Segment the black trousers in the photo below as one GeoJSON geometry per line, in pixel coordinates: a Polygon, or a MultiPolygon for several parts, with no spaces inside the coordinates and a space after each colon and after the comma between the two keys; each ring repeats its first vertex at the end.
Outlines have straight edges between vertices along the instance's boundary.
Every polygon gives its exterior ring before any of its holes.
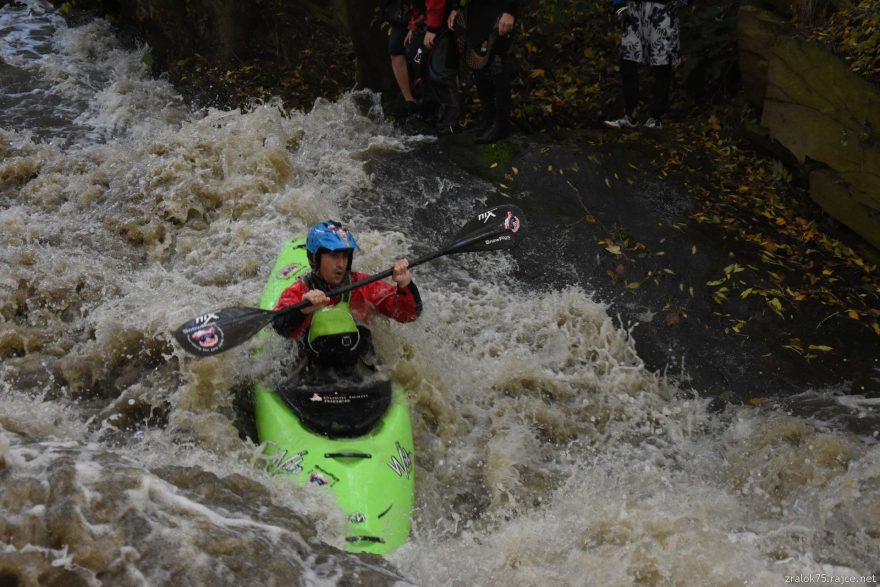
{"type": "MultiPolygon", "coordinates": [[[[653,66],[649,68],[654,72],[655,84],[654,100],[651,111],[651,117],[659,119],[669,110],[669,96],[671,84],[672,72],[671,64],[662,66],[653,66]]],[[[620,64],[626,113],[628,116],[632,117],[638,105],[639,99],[639,87],[638,70],[639,64],[633,61],[621,60],[620,64]]]]}

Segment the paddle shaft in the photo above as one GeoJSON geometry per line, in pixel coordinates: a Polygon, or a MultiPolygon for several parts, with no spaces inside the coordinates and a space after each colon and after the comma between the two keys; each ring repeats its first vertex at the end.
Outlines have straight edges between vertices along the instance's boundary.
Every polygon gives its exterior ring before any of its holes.
{"type": "MultiPolygon", "coordinates": [[[[454,253],[456,249],[462,248],[479,240],[488,238],[504,232],[504,230],[500,230],[490,234],[482,234],[448,245],[442,249],[421,257],[408,264],[408,268],[412,268],[447,254],[454,253]]],[[[374,282],[388,277],[393,274],[393,269],[387,269],[366,278],[334,289],[325,293],[329,299],[374,282]]],[[[300,310],[311,305],[311,301],[305,300],[297,304],[275,311],[273,318],[300,310]]]]}

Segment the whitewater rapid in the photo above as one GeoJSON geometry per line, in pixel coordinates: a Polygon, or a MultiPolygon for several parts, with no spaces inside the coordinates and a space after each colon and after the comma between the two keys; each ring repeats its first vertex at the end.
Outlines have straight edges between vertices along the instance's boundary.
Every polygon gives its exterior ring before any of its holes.
{"type": "MultiPolygon", "coordinates": [[[[699,393],[646,370],[637,353],[638,329],[626,329],[582,286],[537,290],[514,279],[518,251],[449,257],[415,270],[426,310],[414,326],[377,321],[372,328],[384,371],[410,393],[415,431],[417,491],[413,540],[385,561],[341,552],[344,521],[320,487],[299,488],[266,474],[260,448],[248,434],[247,394],[252,380],[280,368],[277,362],[251,359],[247,345],[216,358],[196,360],[177,348],[170,331],[205,309],[256,303],[280,245],[318,220],[333,218],[349,223],[360,244],[358,269],[378,272],[399,256],[422,254],[437,247],[486,203],[492,187],[445,162],[429,137],[404,135],[383,116],[378,96],[356,91],[334,101],[318,100],[309,112],[287,111],[279,102],[255,103],[244,111],[192,110],[166,80],[152,78],[141,60],[145,48],[123,48],[102,19],[74,27],[38,1],[0,8],[0,101],[0,510],[0,583],[90,585],[240,584],[597,585],[783,585],[808,574],[855,579],[880,574],[880,453],[874,427],[858,433],[821,411],[799,412],[780,404],[729,406],[716,413],[699,393]]],[[[875,402],[813,389],[806,393],[847,409],[852,418],[875,418],[875,402]]],[[[270,338],[267,358],[284,352],[279,341],[270,338]]],[[[516,201],[526,212],[538,202],[516,201]]]]}

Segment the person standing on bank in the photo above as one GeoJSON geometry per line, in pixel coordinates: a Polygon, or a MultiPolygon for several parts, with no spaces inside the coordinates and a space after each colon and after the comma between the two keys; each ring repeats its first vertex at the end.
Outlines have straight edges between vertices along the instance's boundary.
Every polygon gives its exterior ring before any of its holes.
{"type": "Polygon", "coordinates": [[[640,64],[648,66],[653,70],[655,81],[654,99],[650,116],[644,123],[645,128],[662,128],[662,118],[668,110],[673,63],[679,59],[680,43],[679,35],[680,25],[677,9],[686,5],[687,0],[628,0],[611,0],[617,8],[618,19],[623,29],[620,50],[620,63],[625,109],[623,118],[605,121],[606,125],[615,128],[636,128],[639,124],[635,116],[639,98],[639,87],[638,68],[640,64]]]}
{"type": "Polygon", "coordinates": [[[480,144],[494,143],[510,135],[510,118],[512,99],[513,64],[509,55],[511,40],[519,9],[519,0],[470,0],[465,4],[463,0],[454,0],[447,24],[464,41],[460,44],[466,64],[475,72],[475,80],[482,109],[481,119],[474,129],[476,135],[473,142],[480,144]]]}
{"type": "Polygon", "coordinates": [[[383,0],[382,9],[383,14],[390,27],[389,48],[392,69],[396,81],[405,102],[407,116],[419,112],[418,94],[413,87],[414,81],[407,55],[407,47],[413,44],[415,36],[419,36],[419,44],[431,51],[434,47],[436,38],[443,29],[445,12],[447,0],[383,0]]]}

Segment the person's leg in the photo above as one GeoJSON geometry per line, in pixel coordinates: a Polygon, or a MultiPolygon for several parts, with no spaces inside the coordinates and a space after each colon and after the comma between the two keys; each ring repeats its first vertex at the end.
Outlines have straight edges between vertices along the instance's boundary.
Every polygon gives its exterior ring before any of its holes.
{"type": "Polygon", "coordinates": [[[637,126],[634,115],[638,105],[639,95],[638,64],[644,63],[645,52],[643,3],[629,3],[626,9],[622,11],[621,16],[622,33],[620,51],[620,67],[625,111],[624,116],[618,119],[605,121],[606,125],[615,128],[631,128],[637,126]]]}
{"type": "Polygon", "coordinates": [[[672,66],[667,64],[652,67],[655,78],[655,93],[651,116],[655,119],[659,121],[668,110],[669,106],[669,97],[672,75],[672,66]]]}
{"type": "Polygon", "coordinates": [[[492,99],[494,104],[494,119],[492,125],[485,131],[477,135],[473,142],[484,144],[493,143],[506,137],[510,134],[510,118],[512,103],[512,90],[513,68],[508,57],[509,42],[502,43],[501,39],[496,45],[496,51],[486,68],[491,82],[492,99]]]}
{"type": "Polygon", "coordinates": [[[415,102],[410,86],[410,82],[406,58],[404,55],[391,55],[391,64],[394,75],[404,100],[408,102],[415,102]]]}
{"type": "Polygon", "coordinates": [[[473,130],[477,135],[481,134],[490,128],[494,122],[495,118],[495,95],[493,87],[492,80],[487,67],[475,73],[475,83],[481,107],[481,114],[479,122],[474,126],[473,130]]]}
{"type": "Polygon", "coordinates": [[[430,55],[430,64],[429,77],[440,105],[438,120],[435,126],[438,134],[443,135],[455,132],[461,112],[461,101],[458,84],[458,65],[456,48],[452,34],[447,32],[441,35],[430,55]]]}
{"type": "Polygon", "coordinates": [[[644,2],[647,18],[646,30],[647,42],[645,46],[649,47],[648,62],[652,67],[655,78],[655,89],[651,117],[646,126],[658,128],[662,125],[661,121],[669,107],[669,96],[672,77],[672,64],[678,59],[679,51],[679,22],[676,10],[668,5],[654,2],[644,2]]]}
{"type": "Polygon", "coordinates": [[[626,115],[632,118],[638,105],[639,95],[638,63],[628,60],[621,60],[620,65],[623,89],[625,110],[626,115]]]}
{"type": "Polygon", "coordinates": [[[392,27],[389,39],[389,49],[391,65],[394,76],[402,96],[407,103],[415,103],[415,99],[412,93],[411,84],[405,50],[403,43],[407,33],[405,29],[398,27],[392,27]]]}

